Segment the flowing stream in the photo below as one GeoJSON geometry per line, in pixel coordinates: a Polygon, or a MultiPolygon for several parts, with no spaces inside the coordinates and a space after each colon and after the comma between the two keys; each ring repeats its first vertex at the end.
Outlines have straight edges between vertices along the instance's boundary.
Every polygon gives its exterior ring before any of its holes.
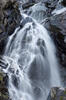
{"type": "Polygon", "coordinates": [[[12,36],[9,37],[8,42],[5,49],[5,55],[4,53],[6,60],[7,58],[8,63],[8,67],[4,71],[8,73],[9,79],[9,92],[11,99],[12,100],[46,100],[47,98],[47,96],[51,87],[56,86],[61,86],[60,78],[59,74],[58,69],[59,64],[58,64],[56,56],[56,50],[52,40],[47,31],[42,25],[38,24],[35,20],[30,17],[29,17],[24,14],[22,14],[22,19],[21,24],[15,31],[12,36]]]}

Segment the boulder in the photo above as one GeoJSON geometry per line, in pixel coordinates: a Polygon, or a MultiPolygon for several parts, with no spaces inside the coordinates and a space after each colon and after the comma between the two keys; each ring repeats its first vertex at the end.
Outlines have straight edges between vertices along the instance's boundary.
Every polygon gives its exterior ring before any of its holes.
{"type": "Polygon", "coordinates": [[[9,98],[8,85],[8,75],[5,73],[0,69],[0,100],[11,100],[9,98]]]}
{"type": "Polygon", "coordinates": [[[49,95],[47,99],[48,100],[66,100],[66,89],[57,87],[52,87],[54,88],[51,88],[49,95]]]}

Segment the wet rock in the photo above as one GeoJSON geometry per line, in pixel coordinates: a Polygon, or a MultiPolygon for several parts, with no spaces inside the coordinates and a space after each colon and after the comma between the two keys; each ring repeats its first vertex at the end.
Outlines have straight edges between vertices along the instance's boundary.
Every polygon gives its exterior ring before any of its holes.
{"type": "Polygon", "coordinates": [[[14,75],[12,75],[12,82],[16,88],[19,88],[19,83],[20,83],[19,79],[20,78],[14,75]]]}
{"type": "Polygon", "coordinates": [[[0,35],[3,31],[0,27],[0,35]]]}
{"type": "Polygon", "coordinates": [[[58,0],[46,0],[44,1],[46,6],[50,9],[53,9],[51,10],[55,9],[56,6],[58,2],[58,0]]]}
{"type": "Polygon", "coordinates": [[[40,0],[26,10],[23,11],[35,19],[39,22],[42,23],[43,22],[45,18],[52,16],[52,11],[56,9],[58,9],[64,7],[60,4],[62,3],[57,0],[40,0]]]}
{"type": "Polygon", "coordinates": [[[5,69],[8,67],[8,64],[5,59],[3,59],[0,55],[0,68],[5,69]]]}
{"type": "Polygon", "coordinates": [[[24,25],[28,23],[29,21],[29,23],[34,21],[31,19],[33,18],[26,17],[22,22],[20,25],[21,28],[25,26],[24,25]]]}
{"type": "Polygon", "coordinates": [[[4,44],[5,46],[9,35],[13,34],[14,30],[15,32],[16,27],[18,27],[20,23],[21,17],[19,9],[19,2],[16,0],[0,0],[0,54],[2,54],[4,50],[4,44]]]}
{"type": "Polygon", "coordinates": [[[23,0],[25,1],[21,0],[22,4],[23,7],[23,5],[27,6],[27,4],[30,5],[32,3],[37,3],[41,1],[42,0],[23,0]]]}
{"type": "Polygon", "coordinates": [[[4,57],[0,56],[0,100],[10,100],[8,88],[9,83],[8,85],[9,79],[8,74],[3,70],[6,69],[8,66],[6,59],[4,57]]]}
{"type": "Polygon", "coordinates": [[[0,71],[0,100],[10,100],[9,98],[8,87],[7,89],[8,83],[8,75],[1,70],[0,71]]]}
{"type": "Polygon", "coordinates": [[[63,13],[50,17],[48,21],[46,21],[46,25],[45,23],[46,28],[50,31],[51,35],[54,40],[57,47],[58,53],[57,55],[59,56],[61,65],[62,65],[66,67],[66,62],[65,64],[66,60],[66,41],[65,43],[66,35],[66,12],[63,12],[63,13]]]}
{"type": "Polygon", "coordinates": [[[29,2],[31,3],[28,2],[22,5],[23,10],[24,9],[26,9],[34,5],[36,3],[34,2],[29,2]]]}
{"type": "Polygon", "coordinates": [[[43,19],[47,17],[47,10],[48,10],[44,3],[40,2],[36,4],[28,9],[27,14],[34,18],[35,19],[39,22],[41,23],[43,19]]]}
{"type": "Polygon", "coordinates": [[[4,23],[6,28],[6,32],[10,35],[14,32],[15,28],[19,25],[20,21],[20,13],[18,9],[18,2],[17,4],[16,0],[12,1],[7,2],[7,3],[4,8],[4,14],[5,18],[4,19],[4,23]]]}
{"type": "Polygon", "coordinates": [[[61,70],[60,70],[62,79],[62,83],[63,83],[65,87],[66,85],[65,86],[66,83],[66,73],[65,75],[66,69],[66,11],[63,12],[63,13],[52,16],[46,20],[45,24],[44,25],[50,33],[51,36],[55,43],[57,50],[57,55],[60,65],[61,66],[59,66],[61,70]]]}
{"type": "Polygon", "coordinates": [[[57,87],[53,87],[53,89],[52,87],[47,100],[66,100],[66,89],[57,87]]]}
{"type": "Polygon", "coordinates": [[[7,41],[7,34],[5,37],[5,35],[1,37],[0,38],[0,54],[1,56],[4,52],[4,49],[6,45],[7,41]]]}
{"type": "Polygon", "coordinates": [[[62,0],[62,4],[66,7],[66,0],[62,0]]]}
{"type": "Polygon", "coordinates": [[[41,56],[47,56],[45,55],[46,51],[45,44],[44,40],[40,39],[38,39],[37,44],[39,46],[41,54],[43,55],[41,56]]]}

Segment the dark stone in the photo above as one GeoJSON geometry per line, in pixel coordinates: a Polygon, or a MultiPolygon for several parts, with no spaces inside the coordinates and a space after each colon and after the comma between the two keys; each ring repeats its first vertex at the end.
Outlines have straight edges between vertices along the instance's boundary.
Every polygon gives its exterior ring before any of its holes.
{"type": "Polygon", "coordinates": [[[62,3],[66,8],[66,0],[63,0],[62,3]]]}
{"type": "Polygon", "coordinates": [[[22,22],[20,25],[20,28],[23,28],[26,23],[27,25],[28,21],[29,23],[34,21],[31,19],[33,18],[26,17],[22,22]]]}
{"type": "Polygon", "coordinates": [[[36,3],[32,2],[28,3],[30,2],[23,4],[22,7],[24,9],[26,9],[34,5],[36,3]]]}
{"type": "Polygon", "coordinates": [[[7,34],[5,37],[5,35],[1,37],[0,38],[1,38],[0,41],[0,54],[1,56],[4,52],[4,49],[6,45],[7,41],[7,34]]]}
{"type": "Polygon", "coordinates": [[[57,87],[53,87],[52,89],[51,87],[51,90],[47,99],[48,100],[66,100],[66,89],[57,87]]]}
{"type": "Polygon", "coordinates": [[[8,87],[7,89],[8,86],[8,75],[1,70],[0,71],[0,100],[10,100],[9,97],[8,87]]]}
{"type": "Polygon", "coordinates": [[[18,77],[14,75],[12,75],[12,81],[15,87],[18,88],[19,88],[19,82],[20,84],[19,80],[19,77],[18,77]]]}
{"type": "Polygon", "coordinates": [[[15,29],[19,26],[21,18],[20,12],[19,9],[19,4],[17,0],[1,0],[0,3],[0,54],[3,54],[4,49],[6,45],[8,37],[9,36],[14,33],[15,29]]]}
{"type": "Polygon", "coordinates": [[[48,0],[44,1],[46,6],[49,8],[53,9],[51,10],[55,9],[56,6],[58,2],[58,0],[48,0]]]}
{"type": "Polygon", "coordinates": [[[44,40],[40,39],[38,39],[37,44],[39,46],[42,56],[45,56],[46,50],[45,51],[46,47],[45,49],[45,44],[44,40]]]}
{"type": "Polygon", "coordinates": [[[57,49],[57,53],[58,51],[57,56],[59,56],[60,61],[61,65],[65,66],[66,68],[66,62],[65,64],[66,60],[66,12],[65,12],[61,13],[61,14],[50,17],[48,21],[46,21],[46,25],[45,23],[46,28],[50,31],[51,35],[55,42],[57,49]],[[62,56],[63,55],[65,56],[62,56]]]}
{"type": "Polygon", "coordinates": [[[4,59],[1,55],[0,57],[0,67],[2,67],[2,69],[6,69],[8,67],[8,63],[5,58],[4,59]]]}
{"type": "Polygon", "coordinates": [[[50,15],[50,12],[48,12],[48,8],[46,7],[44,3],[40,2],[41,3],[38,3],[28,9],[27,14],[35,19],[39,22],[42,23],[40,22],[44,20],[43,19],[47,17],[47,14],[50,15]]]}
{"type": "Polygon", "coordinates": [[[35,87],[34,89],[34,93],[37,98],[41,97],[42,96],[42,92],[40,88],[39,87],[35,87]]]}
{"type": "Polygon", "coordinates": [[[66,11],[62,13],[54,16],[52,16],[46,20],[44,26],[46,27],[50,34],[52,38],[53,39],[57,50],[56,55],[58,58],[58,60],[60,64],[60,66],[59,66],[61,70],[60,72],[61,74],[61,78],[62,82],[64,85],[65,87],[66,85],[66,73],[65,75],[66,69],[66,11]]]}

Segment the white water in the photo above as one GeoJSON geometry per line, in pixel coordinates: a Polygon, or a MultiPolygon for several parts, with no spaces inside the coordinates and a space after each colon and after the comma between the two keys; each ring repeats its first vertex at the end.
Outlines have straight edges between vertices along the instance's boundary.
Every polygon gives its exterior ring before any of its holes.
{"type": "Polygon", "coordinates": [[[62,8],[58,10],[55,9],[52,13],[52,14],[57,15],[58,15],[66,11],[66,7],[62,8]]]}
{"type": "MultiPolygon", "coordinates": [[[[9,39],[5,50],[5,54],[6,58],[9,62],[9,66],[6,70],[9,76],[9,93],[12,100],[46,100],[49,90],[52,86],[61,86],[60,78],[58,70],[58,66],[57,59],[55,55],[56,51],[53,42],[50,37],[47,31],[44,27],[39,24],[34,20],[32,18],[28,17],[31,21],[26,22],[24,26],[21,29],[20,27],[16,29],[13,35],[9,37],[9,39]],[[14,83],[13,81],[14,79],[14,83]]],[[[25,21],[27,17],[28,16],[22,15],[24,19],[23,20],[25,21]]],[[[22,20],[21,22],[23,23],[22,20]]]]}

